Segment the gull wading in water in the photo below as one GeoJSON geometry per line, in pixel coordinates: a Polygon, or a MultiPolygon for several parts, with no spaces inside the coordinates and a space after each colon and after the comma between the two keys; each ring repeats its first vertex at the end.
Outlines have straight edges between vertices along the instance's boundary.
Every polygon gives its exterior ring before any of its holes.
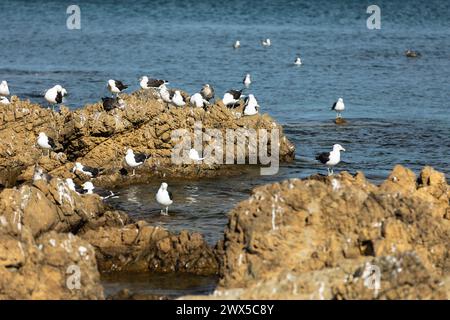
{"type": "Polygon", "coordinates": [[[323,164],[327,166],[328,174],[333,176],[334,172],[332,168],[338,164],[341,160],[340,155],[340,151],[345,151],[345,149],[339,144],[334,144],[331,152],[327,152],[321,153],[316,156],[316,160],[320,161],[323,164]]]}
{"type": "Polygon", "coordinates": [[[161,210],[161,214],[164,215],[168,215],[168,208],[173,202],[173,197],[172,193],[168,190],[168,184],[164,182],[163,182],[160,187],[156,195],[156,199],[158,203],[164,207],[165,207],[165,212],[162,208],[161,210]]]}

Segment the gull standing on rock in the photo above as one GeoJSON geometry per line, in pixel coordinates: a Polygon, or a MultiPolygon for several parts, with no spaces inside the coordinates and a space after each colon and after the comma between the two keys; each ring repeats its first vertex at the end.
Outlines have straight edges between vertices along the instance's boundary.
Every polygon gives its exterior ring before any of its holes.
{"type": "Polygon", "coordinates": [[[34,169],[33,178],[33,182],[40,180],[45,180],[43,181],[49,182],[53,177],[44,171],[43,168],[36,164],[34,169]]]}
{"type": "Polygon", "coordinates": [[[330,152],[326,152],[319,154],[316,156],[316,160],[320,161],[321,163],[327,165],[328,175],[333,175],[334,173],[333,169],[332,168],[340,162],[340,151],[345,151],[345,149],[339,144],[334,144],[333,146],[333,150],[330,152]]]}
{"type": "Polygon", "coordinates": [[[242,90],[232,90],[234,89],[227,91],[224,95],[222,101],[224,105],[228,107],[232,106],[235,107],[237,103],[238,104],[242,94],[242,90]]]}
{"type": "Polygon", "coordinates": [[[112,98],[110,97],[102,97],[102,105],[104,110],[106,111],[110,111],[116,108],[123,108],[125,105],[123,100],[117,97],[112,98]]]}
{"type": "Polygon", "coordinates": [[[251,83],[252,83],[250,74],[248,73],[247,73],[244,78],[243,81],[244,86],[247,88],[249,87],[251,83]]]}
{"type": "Polygon", "coordinates": [[[48,157],[50,154],[50,150],[54,150],[56,147],[56,145],[53,139],[52,138],[47,136],[44,132],[40,132],[37,141],[37,143],[40,148],[44,150],[48,150],[48,157]]]}
{"type": "Polygon", "coordinates": [[[189,156],[190,160],[194,161],[198,162],[196,161],[201,161],[205,159],[203,156],[201,159],[197,150],[193,148],[192,147],[189,151],[189,156]]]}
{"type": "Polygon", "coordinates": [[[345,106],[342,98],[339,98],[333,105],[331,109],[332,110],[336,111],[336,118],[341,118],[341,112],[345,110],[345,106]]]}
{"type": "Polygon", "coordinates": [[[10,104],[10,102],[7,97],[1,96],[0,97],[0,104],[6,105],[10,104]]]}
{"type": "Polygon", "coordinates": [[[196,93],[190,97],[190,101],[189,101],[192,106],[199,108],[207,108],[205,107],[210,104],[209,103],[201,94],[202,93],[196,93]]]}
{"type": "Polygon", "coordinates": [[[254,115],[258,113],[259,106],[257,101],[253,94],[249,94],[245,101],[243,112],[245,116],[250,116],[254,115]]]}
{"type": "Polygon", "coordinates": [[[88,166],[83,165],[79,162],[76,162],[74,167],[73,168],[72,172],[74,172],[78,171],[92,178],[93,178],[97,177],[100,172],[101,171],[97,168],[95,168],[88,166]]]}
{"type": "Polygon", "coordinates": [[[145,90],[150,89],[159,89],[163,84],[167,84],[169,83],[165,80],[156,79],[150,78],[150,80],[147,76],[143,76],[140,80],[140,84],[141,88],[145,90]]]}
{"type": "Polygon", "coordinates": [[[182,96],[180,91],[178,90],[176,90],[172,98],[172,102],[175,106],[180,107],[182,107],[186,105],[186,100],[184,96],[182,96]]]}
{"type": "Polygon", "coordinates": [[[233,46],[234,49],[236,49],[240,48],[241,45],[239,40],[236,40],[233,46]]]}
{"type": "Polygon", "coordinates": [[[123,84],[122,82],[118,80],[110,79],[108,82],[107,86],[109,91],[117,96],[120,93],[124,90],[128,88],[128,86],[123,84]]]}
{"type": "Polygon", "coordinates": [[[125,161],[127,165],[133,168],[133,172],[132,176],[136,175],[135,174],[135,168],[141,165],[145,162],[148,157],[146,154],[138,153],[135,154],[132,149],[128,149],[125,157],[125,161]]]}
{"type": "Polygon", "coordinates": [[[172,193],[168,190],[168,184],[164,182],[163,182],[160,187],[156,195],[156,199],[159,204],[165,207],[165,213],[161,208],[161,215],[168,215],[168,208],[173,202],[173,197],[172,193]]]}
{"type": "Polygon", "coordinates": [[[5,80],[3,80],[0,84],[0,96],[1,96],[5,97],[10,95],[10,93],[7,81],[5,80]]]}
{"type": "Polygon", "coordinates": [[[64,88],[60,85],[55,85],[55,86],[47,90],[44,96],[45,100],[50,104],[52,105],[53,110],[55,109],[55,105],[62,103],[63,99],[63,97],[68,94],[67,93],[66,89],[64,88]]]}
{"type": "Polygon", "coordinates": [[[165,84],[164,84],[160,86],[159,93],[162,100],[167,103],[167,105],[172,102],[172,96],[173,96],[172,92],[168,90],[165,84]]]}
{"type": "Polygon", "coordinates": [[[205,83],[200,92],[203,97],[203,98],[209,102],[215,97],[215,93],[214,89],[211,85],[207,83],[206,85],[205,83]]]}

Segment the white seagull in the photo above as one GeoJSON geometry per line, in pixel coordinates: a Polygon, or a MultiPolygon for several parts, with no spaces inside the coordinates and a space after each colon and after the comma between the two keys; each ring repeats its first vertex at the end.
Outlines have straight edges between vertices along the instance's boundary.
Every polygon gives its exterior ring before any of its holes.
{"type": "Polygon", "coordinates": [[[3,80],[0,84],[0,96],[9,96],[10,94],[9,88],[6,80],[3,80]]]}
{"type": "Polygon", "coordinates": [[[203,156],[201,159],[197,150],[193,148],[192,147],[189,151],[189,158],[193,161],[201,161],[205,159],[203,156]]]}
{"type": "Polygon", "coordinates": [[[56,145],[53,139],[52,138],[47,136],[44,132],[40,132],[37,141],[37,143],[40,148],[44,150],[48,150],[48,155],[50,155],[50,150],[52,150],[56,148],[56,145]]]}
{"type": "Polygon", "coordinates": [[[73,168],[72,172],[74,172],[78,171],[92,178],[93,178],[97,177],[100,172],[100,170],[99,169],[88,166],[83,165],[79,162],[76,162],[74,167],[73,168]]]}
{"type": "Polygon", "coordinates": [[[336,118],[341,118],[341,112],[345,110],[345,106],[342,98],[339,98],[333,105],[331,109],[332,110],[336,111],[336,118]]]}
{"type": "Polygon", "coordinates": [[[250,116],[254,115],[258,113],[259,106],[257,101],[253,94],[249,94],[245,101],[243,112],[245,116],[250,116]]]}
{"type": "Polygon", "coordinates": [[[67,95],[67,90],[60,85],[56,85],[51,88],[47,90],[44,96],[45,100],[52,105],[54,111],[55,105],[62,103],[63,99],[64,96],[67,95]]]}
{"type": "Polygon", "coordinates": [[[135,168],[143,164],[148,157],[147,155],[141,153],[137,153],[135,154],[132,149],[128,149],[126,153],[125,160],[126,164],[129,166],[133,168],[133,172],[132,176],[136,175],[135,174],[135,168]]]}
{"type": "Polygon", "coordinates": [[[211,99],[214,99],[215,93],[214,89],[211,85],[207,83],[208,84],[204,84],[200,92],[204,99],[208,101],[211,101],[211,99]]]}
{"type": "Polygon", "coordinates": [[[271,46],[271,40],[268,38],[264,40],[261,40],[261,43],[263,47],[267,47],[271,46]]]}
{"type": "Polygon", "coordinates": [[[340,162],[340,151],[345,151],[345,149],[339,144],[335,144],[333,145],[333,149],[331,152],[327,152],[321,153],[316,156],[316,160],[320,161],[321,163],[327,165],[328,175],[330,175],[334,174],[334,172],[332,168],[340,162]]]}
{"type": "Polygon", "coordinates": [[[234,49],[236,49],[240,48],[241,45],[239,40],[236,40],[233,46],[234,49]]]}
{"type": "Polygon", "coordinates": [[[209,102],[205,99],[204,98],[201,93],[196,93],[190,97],[190,101],[189,101],[191,105],[196,107],[199,108],[205,108],[208,104],[209,106],[209,102]]]}
{"type": "Polygon", "coordinates": [[[128,88],[128,86],[123,84],[122,82],[118,80],[111,79],[109,80],[108,81],[107,86],[110,92],[116,95],[117,95],[123,91],[124,90],[128,88]]]}
{"type": "Polygon", "coordinates": [[[165,207],[165,213],[161,208],[161,214],[164,215],[168,215],[168,208],[173,202],[173,197],[171,192],[167,190],[168,186],[168,184],[164,182],[163,182],[160,187],[156,195],[156,199],[159,204],[165,207]]]}
{"type": "Polygon", "coordinates": [[[252,83],[250,74],[248,73],[247,73],[244,78],[243,81],[244,86],[247,88],[249,87],[251,83],[252,83]]]}
{"type": "Polygon", "coordinates": [[[302,61],[300,57],[298,55],[295,60],[294,65],[299,65],[297,66],[302,65],[302,61]]]}
{"type": "Polygon", "coordinates": [[[79,193],[84,194],[93,194],[93,191],[95,188],[92,182],[88,181],[82,184],[82,191],[81,189],[79,193]]]}
{"type": "Polygon", "coordinates": [[[242,90],[228,90],[224,95],[222,101],[225,106],[227,106],[227,107],[236,105],[241,97],[242,93],[242,90]]]}
{"type": "Polygon", "coordinates": [[[162,100],[168,104],[171,103],[172,99],[172,97],[171,93],[167,88],[165,84],[164,84],[160,86],[159,91],[160,96],[162,100]]]}
{"type": "Polygon", "coordinates": [[[186,101],[184,97],[182,96],[180,91],[178,90],[176,90],[172,98],[172,102],[175,106],[182,107],[186,105],[186,101]]]}
{"type": "Polygon", "coordinates": [[[168,84],[168,82],[164,80],[150,78],[150,80],[147,76],[143,76],[140,80],[140,84],[141,88],[146,90],[149,89],[156,89],[160,88],[163,84],[168,84]]]}
{"type": "Polygon", "coordinates": [[[0,97],[0,104],[6,105],[10,104],[10,102],[7,97],[1,96],[0,97]]]}

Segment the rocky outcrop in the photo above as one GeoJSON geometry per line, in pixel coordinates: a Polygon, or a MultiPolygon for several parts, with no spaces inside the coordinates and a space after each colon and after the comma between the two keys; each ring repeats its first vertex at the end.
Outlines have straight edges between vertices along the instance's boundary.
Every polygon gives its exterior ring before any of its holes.
{"type": "Polygon", "coordinates": [[[444,299],[450,297],[450,257],[448,248],[450,244],[450,189],[443,174],[428,167],[424,168],[417,179],[413,172],[401,166],[396,166],[387,180],[379,186],[369,183],[360,172],[353,176],[345,172],[330,177],[316,176],[303,180],[295,179],[256,188],[249,199],[240,203],[231,213],[223,241],[217,249],[223,253],[220,284],[214,296],[223,298],[354,299],[444,299]],[[373,272],[380,275],[379,288],[368,283],[373,280],[373,272]]]}
{"type": "Polygon", "coordinates": [[[100,270],[104,272],[184,272],[203,275],[209,275],[218,273],[218,263],[212,249],[207,244],[202,235],[195,233],[191,234],[184,230],[179,235],[175,235],[160,227],[151,226],[142,221],[127,225],[122,228],[110,227],[101,227],[96,230],[89,230],[80,236],[96,247],[97,259],[100,270]]]}
{"type": "Polygon", "coordinates": [[[103,289],[100,283],[100,278],[96,263],[94,250],[89,243],[69,233],[64,234],[52,231],[36,239],[29,228],[20,224],[18,229],[17,224],[0,214],[0,299],[103,299],[103,289]]]}
{"type": "MultiPolygon", "coordinates": [[[[212,106],[206,111],[201,108],[184,108],[168,107],[153,97],[151,93],[144,91],[139,91],[130,95],[123,95],[125,107],[106,112],[100,103],[86,106],[73,112],[64,107],[57,113],[14,97],[11,104],[0,107],[0,140],[7,142],[0,146],[0,184],[7,187],[31,179],[34,164],[38,164],[53,175],[60,177],[82,178],[71,173],[73,162],[80,161],[84,164],[104,169],[101,177],[96,181],[96,185],[110,186],[123,184],[131,179],[127,176],[127,169],[123,162],[126,149],[131,148],[136,152],[147,153],[150,157],[138,172],[143,173],[147,176],[175,176],[192,177],[225,174],[236,171],[236,166],[213,164],[173,164],[171,160],[172,149],[176,143],[170,136],[176,129],[185,129],[193,139],[195,123],[201,123],[204,134],[206,129],[218,129],[224,137],[226,129],[266,129],[269,133],[274,129],[280,130],[280,161],[289,161],[293,159],[295,150],[293,144],[283,135],[281,126],[266,114],[247,117],[242,117],[242,106],[235,109],[228,109],[219,103],[212,106]],[[47,158],[36,146],[37,134],[42,131],[56,141],[58,147],[47,158]]],[[[218,141],[214,136],[204,135],[203,147],[218,141]]],[[[144,175],[138,175],[132,178],[136,181],[143,181],[144,175]]],[[[270,151],[271,138],[266,142],[270,151]]],[[[248,158],[248,149],[243,151],[248,158]]],[[[233,143],[239,147],[236,139],[233,143]]]]}

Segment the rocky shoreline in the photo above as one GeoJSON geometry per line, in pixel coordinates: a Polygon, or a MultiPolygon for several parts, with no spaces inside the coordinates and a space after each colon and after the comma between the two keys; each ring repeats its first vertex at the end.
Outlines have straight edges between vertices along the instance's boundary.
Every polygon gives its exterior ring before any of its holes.
{"type": "MultiPolygon", "coordinates": [[[[450,189],[444,175],[426,166],[418,176],[402,166],[396,166],[387,180],[380,185],[371,184],[360,171],[354,175],[344,172],[328,177],[318,175],[305,179],[294,179],[255,188],[249,199],[238,204],[230,213],[223,240],[211,248],[201,234],[185,231],[175,234],[161,227],[132,219],[125,213],[110,207],[96,194],[81,195],[70,189],[64,179],[71,178],[82,182],[88,178],[71,171],[74,161],[103,168],[102,176],[93,180],[96,185],[108,187],[145,181],[149,176],[187,178],[231,174],[242,171],[218,165],[173,165],[170,161],[170,131],[181,128],[191,128],[197,118],[207,127],[223,129],[230,127],[281,128],[267,114],[240,118],[232,111],[218,104],[207,113],[202,109],[169,109],[146,92],[139,91],[123,98],[127,107],[110,113],[102,111],[99,103],[72,112],[63,107],[59,114],[13,97],[11,105],[2,107],[0,119],[0,136],[3,142],[0,151],[0,299],[158,299],[167,297],[147,296],[125,290],[111,297],[106,297],[100,281],[100,273],[122,272],[173,273],[208,275],[219,275],[220,282],[211,296],[187,296],[182,299],[450,299],[450,189]],[[151,158],[134,178],[123,172],[123,155],[127,146],[151,154],[151,158]],[[45,158],[35,146],[35,139],[39,131],[45,131],[57,141],[58,151],[45,158]],[[50,172],[54,178],[49,181],[32,179],[35,163],[50,172]],[[366,270],[374,265],[379,272],[379,282],[375,287],[366,281],[373,275],[366,270]]],[[[283,135],[280,141],[280,157],[283,162],[293,160],[295,148],[283,135]]]]}

